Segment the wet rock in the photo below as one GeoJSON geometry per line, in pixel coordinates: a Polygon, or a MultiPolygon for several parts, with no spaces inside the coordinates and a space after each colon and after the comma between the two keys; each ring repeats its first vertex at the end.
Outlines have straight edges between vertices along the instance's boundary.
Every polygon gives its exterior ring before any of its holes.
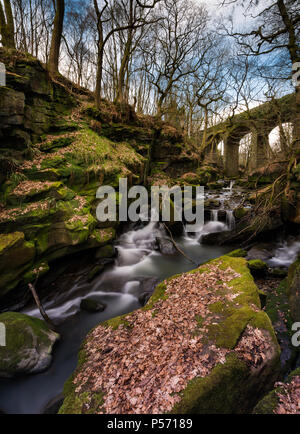
{"type": "Polygon", "coordinates": [[[25,273],[32,264],[36,253],[34,242],[27,242],[23,232],[15,232],[10,234],[0,234],[0,296],[3,296],[11,290],[15,288],[20,281],[23,273],[25,273]]]}
{"type": "Polygon", "coordinates": [[[257,277],[258,276],[265,275],[267,270],[267,265],[264,261],[257,259],[253,260],[248,261],[248,266],[253,276],[257,277]]]}
{"type": "Polygon", "coordinates": [[[288,269],[285,267],[278,267],[274,268],[269,268],[268,270],[268,274],[270,277],[279,278],[285,278],[288,274],[288,269]]]}
{"type": "Polygon", "coordinates": [[[98,259],[111,258],[115,256],[115,248],[111,245],[109,244],[97,250],[96,254],[95,255],[95,259],[98,259]]]}
{"type": "Polygon", "coordinates": [[[244,218],[248,213],[249,211],[249,209],[243,207],[239,207],[234,210],[234,217],[239,220],[240,219],[244,218]]]}
{"type": "Polygon", "coordinates": [[[172,241],[171,240],[167,238],[162,238],[158,237],[156,238],[159,248],[159,250],[162,254],[167,255],[173,255],[177,253],[177,252],[172,241]]]}
{"type": "Polygon", "coordinates": [[[272,255],[272,251],[270,248],[270,244],[259,244],[252,248],[248,251],[247,259],[250,260],[256,260],[267,261],[267,260],[272,258],[273,254],[272,255]]]}
{"type": "Polygon", "coordinates": [[[238,249],[233,251],[228,254],[227,255],[227,256],[232,257],[246,257],[247,255],[247,251],[242,249],[238,249]]]}
{"type": "Polygon", "coordinates": [[[96,300],[91,299],[87,298],[89,299],[83,299],[81,302],[80,307],[81,309],[91,313],[103,312],[106,308],[107,306],[103,303],[100,302],[96,300]]]}
{"type": "Polygon", "coordinates": [[[292,317],[295,322],[299,321],[300,315],[300,255],[296,262],[290,266],[288,273],[288,283],[287,290],[291,312],[292,317]]]}
{"type": "Polygon", "coordinates": [[[204,206],[207,209],[211,209],[209,210],[219,208],[221,206],[221,202],[219,200],[215,199],[209,199],[205,201],[204,206]]]}
{"type": "Polygon", "coordinates": [[[103,264],[99,264],[92,268],[88,275],[88,282],[92,282],[95,278],[101,274],[104,269],[104,265],[103,264]]]}
{"type": "Polygon", "coordinates": [[[152,291],[151,293],[148,292],[144,292],[146,293],[142,293],[139,297],[139,301],[142,306],[145,306],[148,302],[152,295],[152,291]]]}
{"type": "Polygon", "coordinates": [[[42,372],[48,368],[52,361],[52,352],[54,344],[58,341],[60,335],[49,329],[45,322],[28,316],[23,314],[11,312],[0,314],[0,323],[5,324],[6,334],[6,347],[0,347],[0,377],[7,378],[22,374],[36,374],[42,372]]]}
{"type": "Polygon", "coordinates": [[[155,288],[159,282],[160,281],[156,278],[150,278],[144,277],[140,280],[141,284],[141,291],[144,292],[149,293],[153,293],[155,289],[155,288]]]}
{"type": "Polygon", "coordinates": [[[232,232],[230,231],[225,231],[221,232],[217,232],[208,234],[202,236],[201,241],[202,244],[207,245],[222,245],[230,242],[232,237],[232,232]]]}
{"type": "Polygon", "coordinates": [[[59,394],[59,395],[49,401],[46,405],[42,413],[44,414],[48,414],[52,415],[57,414],[62,404],[64,399],[63,394],[59,394]]]}

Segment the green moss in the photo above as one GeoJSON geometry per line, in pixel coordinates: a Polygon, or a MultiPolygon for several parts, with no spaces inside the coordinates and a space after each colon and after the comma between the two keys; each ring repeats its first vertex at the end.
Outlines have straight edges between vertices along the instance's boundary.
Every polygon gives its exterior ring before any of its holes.
{"type": "Polygon", "coordinates": [[[153,309],[156,303],[160,300],[165,300],[167,299],[167,295],[165,293],[167,286],[165,282],[163,282],[157,286],[152,296],[145,307],[142,308],[142,310],[146,310],[145,311],[153,309]]]}
{"type": "Polygon", "coordinates": [[[262,399],[255,407],[253,411],[254,414],[273,414],[274,411],[277,407],[279,403],[279,399],[277,395],[275,390],[271,392],[262,399]]]}
{"type": "MultiPolygon", "coordinates": [[[[273,414],[275,409],[278,407],[280,401],[279,400],[278,394],[285,395],[285,391],[283,387],[278,387],[265,396],[256,406],[254,409],[253,413],[256,414],[273,414]]],[[[286,384],[290,383],[291,380],[296,376],[300,376],[300,368],[299,368],[289,374],[286,384]]]]}
{"type": "Polygon", "coordinates": [[[115,255],[115,251],[112,245],[109,244],[99,249],[96,254],[96,258],[99,259],[107,258],[111,258],[115,255]]]}
{"type": "Polygon", "coordinates": [[[236,249],[238,250],[235,250],[227,254],[227,256],[232,257],[243,257],[243,258],[247,256],[247,254],[248,254],[246,250],[240,249],[236,249]]]}
{"type": "Polygon", "coordinates": [[[39,278],[47,274],[50,269],[48,262],[44,261],[40,261],[32,267],[32,269],[25,274],[22,280],[26,284],[33,282],[38,278],[39,278]]]}
{"type": "MultiPolygon", "coordinates": [[[[277,366],[278,358],[276,354],[272,360],[272,364],[264,374],[263,378],[259,375],[250,375],[249,367],[244,362],[240,360],[234,352],[229,352],[225,363],[216,365],[208,376],[204,378],[194,378],[180,395],[181,401],[173,408],[172,413],[241,413],[252,410],[256,399],[277,373],[277,366]]],[[[247,261],[242,258],[236,258],[225,256],[217,260],[213,260],[188,274],[209,272],[212,265],[217,266],[223,270],[231,269],[240,275],[231,281],[226,283],[230,288],[229,292],[238,295],[231,301],[227,299],[228,288],[221,289],[216,295],[223,295],[225,300],[212,303],[209,307],[210,312],[218,316],[208,327],[208,333],[202,344],[234,350],[243,332],[248,325],[270,332],[271,337],[274,341],[274,349],[278,347],[272,326],[266,314],[258,309],[260,302],[257,288],[247,266],[247,261]]],[[[62,412],[66,413],[71,412],[80,413],[88,411],[93,394],[89,391],[88,386],[84,392],[89,394],[76,396],[75,389],[69,390],[62,412]]],[[[166,300],[168,296],[166,292],[168,282],[181,276],[176,275],[158,285],[152,297],[142,311],[151,311],[152,316],[156,315],[158,310],[157,303],[161,300],[166,300]]],[[[135,326],[130,319],[131,313],[101,323],[105,327],[111,327],[115,330],[122,326],[130,329],[135,326]]],[[[205,319],[199,315],[195,317],[197,325],[193,335],[199,335],[205,319]]]]}
{"type": "MultiPolygon", "coordinates": [[[[247,266],[247,261],[243,258],[232,258],[229,256],[222,257],[219,265],[221,269],[225,270],[231,268],[241,276],[237,278],[227,284],[234,289],[234,293],[239,294],[235,299],[235,303],[244,304],[253,304],[259,308],[261,307],[260,302],[258,291],[255,283],[253,278],[249,272],[249,268],[247,266]]],[[[217,263],[220,261],[218,259],[217,263]]]]}
{"type": "Polygon", "coordinates": [[[0,255],[4,255],[7,250],[12,248],[13,247],[17,244],[24,241],[24,233],[20,232],[14,232],[16,233],[4,234],[0,234],[0,255]]]}
{"type": "Polygon", "coordinates": [[[30,355],[30,350],[35,348],[38,352],[43,351],[48,347],[50,352],[54,341],[49,338],[49,333],[58,336],[51,331],[49,329],[45,322],[35,318],[33,318],[23,314],[12,312],[7,312],[0,315],[0,323],[4,324],[6,328],[6,347],[0,347],[0,371],[6,375],[12,375],[24,372],[28,369],[27,364],[29,365],[31,360],[30,355]]]}
{"type": "Polygon", "coordinates": [[[134,327],[132,324],[127,321],[127,319],[129,315],[127,314],[120,316],[106,321],[101,324],[104,327],[112,327],[114,331],[115,330],[118,329],[121,325],[125,326],[125,327],[130,329],[134,327]]]}
{"type": "Polygon", "coordinates": [[[264,261],[257,259],[252,260],[248,261],[248,265],[250,269],[250,270],[255,271],[262,271],[267,269],[267,265],[264,261]]]}
{"type": "Polygon", "coordinates": [[[235,354],[229,354],[226,359],[226,363],[217,365],[207,377],[203,378],[198,377],[191,380],[185,390],[180,394],[181,400],[172,410],[172,414],[223,414],[242,413],[250,409],[242,406],[244,401],[243,400],[246,391],[249,393],[251,389],[251,384],[247,367],[243,362],[239,360],[235,354]],[[245,381],[248,380],[248,385],[245,381]]]}
{"type": "Polygon", "coordinates": [[[239,339],[246,327],[253,318],[255,313],[251,308],[247,307],[243,307],[238,309],[224,320],[217,324],[212,324],[208,326],[208,335],[209,339],[215,342],[218,347],[233,349],[236,345],[239,339]]]}
{"type": "Polygon", "coordinates": [[[58,150],[58,149],[70,146],[73,142],[74,142],[75,138],[71,136],[69,137],[59,137],[49,142],[42,143],[40,147],[41,151],[46,152],[50,152],[58,150]]]}

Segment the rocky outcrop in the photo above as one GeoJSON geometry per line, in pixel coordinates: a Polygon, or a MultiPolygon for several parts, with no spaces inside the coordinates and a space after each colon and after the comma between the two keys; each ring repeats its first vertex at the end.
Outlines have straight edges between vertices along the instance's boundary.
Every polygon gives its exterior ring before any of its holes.
{"type": "Polygon", "coordinates": [[[67,90],[61,85],[50,80],[48,74],[45,69],[39,61],[29,56],[24,55],[16,51],[0,48],[0,61],[5,64],[7,72],[7,87],[0,87],[0,126],[1,148],[11,153],[15,151],[23,152],[28,150],[32,143],[37,141],[41,135],[53,131],[59,131],[67,128],[67,124],[62,118],[75,104],[75,100],[67,90]]]}
{"type": "Polygon", "coordinates": [[[17,313],[9,312],[0,315],[0,323],[5,325],[6,333],[6,346],[0,346],[0,377],[11,377],[22,374],[34,374],[39,373],[45,370],[50,366],[52,359],[52,350],[55,343],[59,339],[59,335],[48,328],[48,326],[41,320],[17,313]]]}
{"type": "Polygon", "coordinates": [[[114,241],[117,222],[100,223],[96,217],[96,208],[99,202],[96,198],[96,191],[102,184],[117,187],[120,176],[128,178],[129,185],[142,182],[147,168],[146,159],[138,152],[139,148],[132,138],[138,129],[146,147],[153,141],[153,129],[140,126],[133,109],[102,102],[101,112],[88,107],[87,101],[71,91],[63,78],[53,81],[45,68],[38,60],[15,51],[0,48],[0,61],[5,64],[7,71],[7,87],[0,87],[0,138],[1,144],[0,169],[0,264],[0,298],[14,290],[27,284],[48,271],[52,261],[83,250],[105,248],[98,254],[107,257],[113,256],[112,242],[114,241]],[[118,144],[108,138],[108,129],[118,129],[114,122],[127,123],[132,133],[127,142],[125,135],[118,144]],[[101,126],[95,130],[92,115],[101,117],[101,126]]]}
{"type": "Polygon", "coordinates": [[[251,412],[255,404],[266,391],[270,390],[278,377],[280,350],[269,318],[261,309],[258,290],[250,273],[245,259],[225,256],[208,263],[191,272],[171,278],[159,285],[147,305],[142,309],[99,325],[88,336],[82,348],[77,369],[65,386],[65,401],[59,413],[240,413],[251,412]]]}

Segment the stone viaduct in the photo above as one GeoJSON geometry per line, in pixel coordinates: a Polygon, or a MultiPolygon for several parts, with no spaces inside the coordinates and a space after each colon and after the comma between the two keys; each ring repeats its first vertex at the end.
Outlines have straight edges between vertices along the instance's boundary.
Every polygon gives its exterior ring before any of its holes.
{"type": "Polygon", "coordinates": [[[220,142],[224,141],[224,166],[225,172],[228,177],[234,177],[239,175],[239,148],[241,140],[248,134],[252,132],[252,138],[250,158],[250,169],[253,170],[264,166],[268,161],[269,134],[275,128],[281,124],[288,123],[292,123],[295,118],[295,94],[291,94],[285,96],[280,99],[265,103],[248,111],[243,112],[211,128],[207,131],[206,146],[204,152],[204,158],[210,157],[213,160],[217,154],[217,147],[220,142]]]}

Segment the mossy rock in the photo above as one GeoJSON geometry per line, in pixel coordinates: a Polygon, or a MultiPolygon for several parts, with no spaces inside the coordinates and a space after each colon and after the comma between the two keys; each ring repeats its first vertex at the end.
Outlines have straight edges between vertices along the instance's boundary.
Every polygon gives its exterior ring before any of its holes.
{"type": "Polygon", "coordinates": [[[7,234],[0,234],[0,296],[4,295],[11,290],[15,288],[20,281],[24,272],[32,265],[36,254],[35,244],[32,242],[27,242],[25,239],[24,233],[18,232],[7,234]]]}
{"type": "Polygon", "coordinates": [[[81,301],[80,308],[85,311],[92,313],[102,312],[105,310],[106,306],[106,305],[95,300],[88,298],[89,299],[84,299],[81,301]]]}
{"type": "Polygon", "coordinates": [[[104,265],[100,264],[95,266],[94,266],[88,274],[88,282],[91,282],[98,276],[102,273],[104,269],[104,265]]]}
{"type": "Polygon", "coordinates": [[[268,267],[266,263],[263,261],[259,259],[255,259],[248,261],[248,266],[251,271],[255,273],[258,272],[264,272],[266,271],[268,267]]]}
{"type": "Polygon", "coordinates": [[[75,197],[75,193],[71,190],[64,186],[63,182],[47,182],[43,181],[35,182],[30,181],[19,184],[6,198],[7,204],[12,206],[29,203],[29,202],[54,199],[59,200],[71,200],[75,197]]]}
{"type": "Polygon", "coordinates": [[[292,316],[295,322],[299,321],[300,315],[300,256],[290,267],[288,272],[287,291],[292,316]]]}
{"type": "Polygon", "coordinates": [[[238,218],[238,220],[243,218],[248,214],[249,210],[245,208],[241,207],[239,207],[234,210],[234,215],[237,220],[238,218]]]}
{"type": "Polygon", "coordinates": [[[268,271],[269,276],[276,278],[283,278],[287,277],[288,273],[288,270],[285,268],[276,267],[274,268],[269,268],[268,271]]]}
{"type": "Polygon", "coordinates": [[[227,254],[227,256],[232,257],[240,257],[245,258],[247,256],[248,252],[246,250],[240,249],[236,249],[238,250],[235,250],[227,254]]]}
{"type": "Polygon", "coordinates": [[[115,250],[113,246],[109,244],[97,250],[97,251],[94,258],[99,259],[111,258],[115,256],[115,250]]]}
{"type": "Polygon", "coordinates": [[[44,152],[52,152],[58,150],[58,149],[70,146],[73,142],[74,142],[75,138],[71,136],[69,137],[59,137],[51,141],[42,143],[40,147],[40,150],[44,152]]]}
{"type": "MultiPolygon", "coordinates": [[[[226,284],[226,295],[223,289],[211,289],[219,301],[209,306],[209,313],[207,317],[193,317],[193,307],[189,311],[189,319],[195,321],[195,331],[193,336],[198,336],[203,326],[206,331],[201,338],[203,352],[213,347],[225,352],[226,356],[222,362],[217,364],[205,375],[196,375],[178,394],[179,400],[168,413],[185,414],[197,413],[206,414],[225,413],[229,414],[251,412],[259,397],[271,388],[278,376],[280,350],[269,318],[261,309],[258,290],[250,273],[245,259],[226,256],[208,263],[184,275],[205,280],[205,274],[216,268],[225,273],[232,269],[236,274],[226,284]],[[260,363],[256,366],[248,365],[245,359],[239,356],[238,349],[243,336],[249,328],[257,331],[265,343],[261,348],[264,353],[260,363]],[[264,345],[268,347],[267,351],[263,351],[264,345]],[[211,318],[207,324],[207,318],[211,318]]],[[[97,413],[104,410],[105,394],[102,390],[92,388],[96,376],[101,376],[101,370],[92,371],[92,376],[88,378],[84,375],[90,367],[91,347],[95,351],[91,340],[98,332],[109,333],[125,333],[128,343],[131,335],[141,322],[135,322],[134,312],[105,322],[96,327],[88,336],[80,351],[77,369],[67,382],[64,389],[65,400],[60,410],[61,414],[97,413]],[[84,376],[84,383],[80,383],[84,376]]],[[[180,279],[182,275],[177,275],[158,285],[148,304],[139,311],[146,321],[151,321],[163,313],[164,305],[172,297],[174,303],[181,302],[172,291],[174,287],[172,283],[176,279],[180,279]],[[169,294],[168,284],[171,288],[169,294]]],[[[168,317],[168,321],[174,321],[174,328],[178,325],[175,318],[168,317]]],[[[170,360],[173,360],[172,348],[169,344],[170,360]]],[[[98,351],[101,351],[101,342],[97,341],[98,351]]],[[[159,348],[152,348],[155,352],[159,353],[159,348]]],[[[104,352],[108,349],[105,345],[104,352]]]]}
{"type": "MultiPolygon", "coordinates": [[[[297,368],[295,371],[291,372],[287,379],[283,385],[276,388],[266,395],[255,407],[253,411],[254,414],[274,414],[279,406],[280,402],[279,394],[283,396],[285,395],[288,388],[290,382],[296,377],[300,377],[300,368],[297,368]]],[[[298,414],[297,410],[290,414],[298,414]]],[[[298,403],[294,402],[295,408],[298,403]]]]}
{"type": "Polygon", "coordinates": [[[35,374],[44,371],[50,366],[52,359],[52,352],[54,344],[59,338],[58,334],[49,329],[45,322],[19,313],[9,312],[0,315],[0,324],[5,325],[6,335],[6,346],[0,346],[0,377],[11,377],[22,374],[35,374]]]}
{"type": "Polygon", "coordinates": [[[23,276],[22,281],[22,282],[26,284],[34,282],[39,278],[40,278],[49,272],[50,268],[48,262],[46,261],[41,261],[36,264],[23,276]]]}

